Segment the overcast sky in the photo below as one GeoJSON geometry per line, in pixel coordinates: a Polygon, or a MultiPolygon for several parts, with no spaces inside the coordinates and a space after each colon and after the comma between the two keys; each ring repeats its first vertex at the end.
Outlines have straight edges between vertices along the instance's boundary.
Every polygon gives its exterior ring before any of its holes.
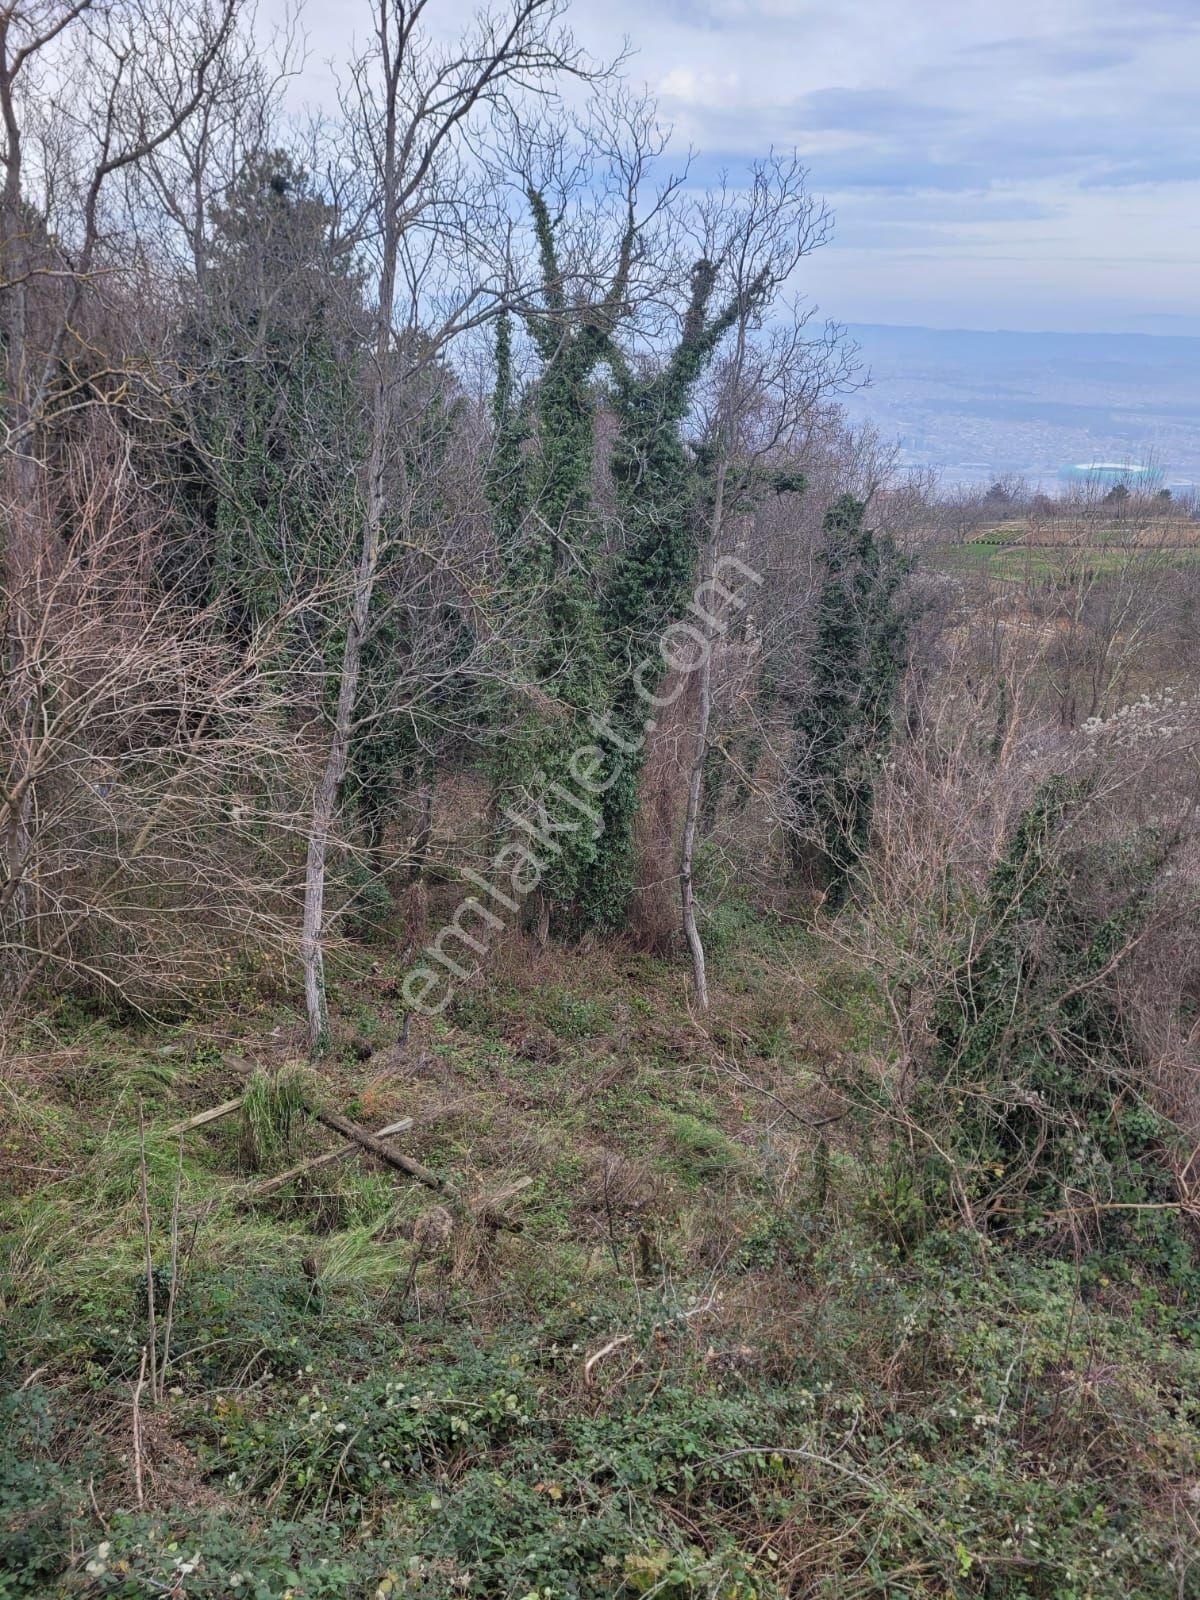
{"type": "MultiPolygon", "coordinates": [[[[838,217],[834,242],[805,268],[803,286],[838,320],[919,323],[949,327],[1200,333],[1200,0],[829,0],[575,0],[570,19],[583,42],[597,54],[612,53],[626,34],[634,50],[629,75],[654,90],[680,150],[694,149],[697,179],[723,167],[732,175],[769,146],[797,148],[838,217]]],[[[310,89],[320,96],[321,59],[344,54],[348,26],[364,27],[353,0],[309,0],[310,89]]]]}

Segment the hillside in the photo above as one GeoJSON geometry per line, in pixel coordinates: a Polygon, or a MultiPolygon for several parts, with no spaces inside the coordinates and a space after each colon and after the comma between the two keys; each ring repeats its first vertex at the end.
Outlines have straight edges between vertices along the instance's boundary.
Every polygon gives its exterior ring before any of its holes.
{"type": "MultiPolygon", "coordinates": [[[[965,419],[987,476],[966,490],[897,468],[889,436],[843,406],[857,356],[840,325],[815,319],[810,262],[834,228],[806,156],[759,122],[681,164],[609,16],[598,47],[573,30],[564,0],[491,0],[477,9],[387,0],[336,18],[335,59],[308,76],[302,16],[241,0],[14,0],[0,15],[0,1600],[1200,1600],[1200,504],[1121,464],[1051,495],[999,472],[1015,434],[1131,443],[1161,427],[1176,468],[1194,444],[1194,341],[1020,342],[997,382],[992,335],[893,340],[906,435],[965,419]],[[291,108],[311,82],[329,94],[301,118],[291,108]]],[[[862,112],[941,144],[954,117],[913,115],[903,97],[834,90],[801,96],[839,137],[862,112]]],[[[738,85],[681,73],[674,89],[724,99],[738,85]]],[[[790,79],[820,56],[772,46],[790,79]]]]}
{"type": "Polygon", "coordinates": [[[331,1065],[306,1076],[306,1094],[375,1126],[413,1117],[399,1148],[475,1192],[533,1177],[509,1202],[521,1233],[472,1224],[421,1245],[429,1193],[366,1158],[326,1166],[256,1200],[262,1179],[338,1142],[299,1115],[274,1143],[235,1115],[176,1138],[169,1126],[238,1093],[251,1071],[288,1059],[288,1011],[261,999],[252,974],[229,973],[207,1009],[169,1029],[121,1026],[65,1008],[40,1025],[6,1075],[6,1165],[24,1191],[8,1221],[5,1359],[26,1377],[6,1403],[11,1448],[4,1502],[4,1592],[13,1595],[638,1595],[740,1597],[805,1593],[1150,1596],[1193,1592],[1197,1349],[1148,1276],[1097,1260],[1074,1263],[926,1222],[888,1153],[894,1136],[882,1111],[890,1022],[870,976],[810,932],[729,910],[715,934],[715,1007],[702,1026],[689,1012],[680,969],[615,946],[544,956],[520,945],[439,1024],[398,1037],[394,965],[384,956],[339,978],[339,1004],[357,1029],[331,1065]],[[163,1403],[132,1406],[147,1329],[138,1116],[144,1114],[147,1202],[157,1285],[178,1266],[163,1403]]]}

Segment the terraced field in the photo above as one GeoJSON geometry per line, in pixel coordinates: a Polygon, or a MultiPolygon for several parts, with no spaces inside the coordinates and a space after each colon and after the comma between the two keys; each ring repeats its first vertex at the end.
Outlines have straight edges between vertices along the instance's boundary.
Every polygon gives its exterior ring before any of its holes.
{"type": "Polygon", "coordinates": [[[941,546],[927,553],[927,561],[941,569],[966,575],[978,574],[1009,582],[1026,582],[1117,573],[1132,565],[1140,572],[1157,563],[1172,567],[1193,567],[1200,559],[1200,523],[1184,518],[1115,518],[1102,521],[1080,517],[1059,519],[1042,523],[1023,518],[995,523],[969,535],[964,541],[941,546]]]}

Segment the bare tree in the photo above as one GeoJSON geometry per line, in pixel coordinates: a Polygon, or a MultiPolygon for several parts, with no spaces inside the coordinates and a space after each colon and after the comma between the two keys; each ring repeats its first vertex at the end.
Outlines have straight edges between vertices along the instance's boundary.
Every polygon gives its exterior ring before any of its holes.
{"type": "MultiPolygon", "coordinates": [[[[788,468],[798,434],[824,394],[850,376],[853,355],[833,328],[813,329],[814,308],[794,302],[779,321],[762,327],[776,293],[789,281],[802,259],[826,241],[831,223],[826,209],[808,190],[808,173],[794,157],[777,157],[755,168],[745,195],[718,194],[706,202],[701,221],[704,246],[728,276],[737,309],[726,354],[715,372],[702,429],[705,482],[701,596],[718,597],[717,560],[730,549],[745,548],[746,518],[762,494],[802,488],[801,474],[788,468]]],[[[695,1000],[699,1010],[708,1008],[705,954],[696,916],[694,858],[709,745],[714,647],[712,636],[699,658],[694,733],[682,834],[679,879],[683,928],[692,961],[695,1000]]],[[[724,633],[729,607],[719,606],[706,627],[724,633]]]]}
{"type": "Polygon", "coordinates": [[[584,71],[585,63],[571,36],[561,28],[562,0],[514,0],[510,10],[483,15],[466,37],[447,47],[437,43],[425,24],[429,0],[407,7],[390,0],[378,0],[372,48],[355,64],[343,106],[346,133],[366,181],[359,227],[373,274],[374,326],[367,366],[366,446],[361,469],[361,532],[327,751],[313,794],[301,949],[310,1045],[319,1051],[328,1029],[323,956],[327,859],[336,810],[348,764],[363,657],[382,547],[389,536],[394,483],[403,483],[403,460],[389,427],[395,392],[437,357],[451,339],[489,314],[502,283],[479,275],[474,242],[486,236],[490,193],[471,162],[471,148],[487,118],[517,116],[523,96],[550,93],[558,74],[584,71]]]}
{"type": "MultiPolygon", "coordinates": [[[[119,184],[181,130],[205,102],[218,61],[236,25],[240,0],[130,0],[102,7],[85,0],[19,0],[0,11],[0,123],[3,133],[0,203],[0,326],[4,347],[3,503],[8,533],[4,554],[8,618],[2,652],[9,677],[14,756],[8,775],[2,887],[10,917],[20,926],[29,909],[28,870],[37,781],[28,761],[40,738],[37,722],[43,689],[24,651],[45,620],[22,609],[44,584],[46,563],[55,559],[54,481],[50,413],[56,426],[98,404],[117,404],[146,374],[128,374],[117,351],[98,352],[88,341],[88,322],[107,285],[130,263],[130,237],[118,244],[119,184]]],[[[15,939],[17,984],[24,936],[15,939]]]]}
{"type": "MultiPolygon", "coordinates": [[[[63,461],[64,488],[73,494],[69,531],[7,590],[9,624],[23,669],[0,680],[0,721],[8,732],[0,778],[0,831],[11,837],[14,816],[23,817],[23,873],[0,886],[0,962],[10,977],[10,1001],[19,1005],[40,985],[87,990],[136,1008],[178,1002],[228,974],[231,952],[294,951],[299,881],[292,862],[294,817],[290,797],[301,786],[304,749],[271,663],[277,647],[269,629],[239,645],[229,640],[216,608],[181,608],[156,580],[155,557],[165,507],[133,470],[118,417],[101,415],[63,461]],[[26,896],[20,917],[12,914],[21,888],[26,896]]],[[[290,623],[286,604],[271,627],[285,633],[290,623]]]]}

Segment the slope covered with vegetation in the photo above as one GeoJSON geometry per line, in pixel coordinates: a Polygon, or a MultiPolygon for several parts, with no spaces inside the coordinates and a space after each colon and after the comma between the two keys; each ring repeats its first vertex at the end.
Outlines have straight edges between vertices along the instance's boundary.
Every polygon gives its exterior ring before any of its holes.
{"type": "Polygon", "coordinates": [[[1162,1595],[1189,1591],[1194,1547],[1197,1352],[1186,1295],[1126,1254],[1086,1261],[916,1214],[867,1065],[883,1061],[889,1021],[869,977],[808,934],[732,910],[719,930],[712,1021],[697,1025],[677,967],[618,949],[576,956],[515,951],[489,984],[398,1048],[388,966],[340,980],[339,997],[362,1031],[315,1082],[320,1094],[378,1123],[414,1116],[404,1147],[438,1170],[495,1183],[529,1174],[516,1235],[472,1225],[421,1249],[428,1195],[369,1165],[338,1164],[255,1201],[260,1178],[321,1147],[311,1127],[294,1125],[289,1148],[254,1154],[236,1117],[175,1139],[163,1125],[230,1096],[247,1069],[283,1056],[288,1024],[231,978],[219,1036],[206,1016],[154,1031],[63,1013],[35,1038],[12,1105],[8,1152],[29,1187],[8,1218],[5,1359],[22,1380],[10,1393],[3,1529],[11,1594],[731,1596],[838,1594],[1162,1595]],[[139,1470],[130,1402],[147,1333],[137,1108],[146,1118],[146,1178],[155,1269],[167,1275],[178,1216],[179,1286],[161,1404],[142,1403],[139,1470]]]}
{"type": "Polygon", "coordinates": [[[793,292],[831,223],[798,158],[775,152],[708,192],[668,168],[654,110],[577,46],[558,0],[513,0],[447,32],[438,9],[376,0],[336,114],[300,131],[280,111],[290,40],[264,41],[240,0],[21,0],[0,18],[0,502],[4,558],[0,596],[0,1597],[664,1600],[1167,1600],[1200,1596],[1200,916],[1200,585],[1193,509],[1141,496],[1018,505],[1009,487],[966,506],[892,474],[888,449],[837,409],[856,353],[793,292]]]}

